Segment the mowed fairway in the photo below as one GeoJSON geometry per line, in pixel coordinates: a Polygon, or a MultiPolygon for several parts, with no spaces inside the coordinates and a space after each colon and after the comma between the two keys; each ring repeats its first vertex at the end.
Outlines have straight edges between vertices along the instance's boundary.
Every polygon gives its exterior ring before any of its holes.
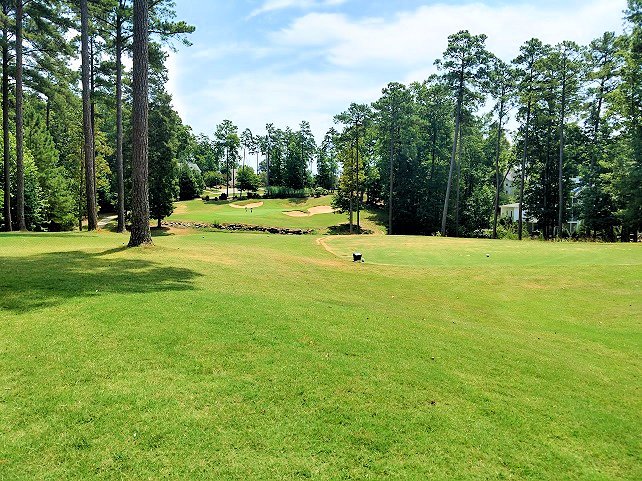
{"type": "MultiPolygon", "coordinates": [[[[331,206],[332,196],[324,196],[319,198],[247,200],[235,202],[205,202],[201,199],[176,203],[175,213],[166,220],[170,222],[180,222],[227,223],[239,223],[270,227],[304,229],[311,229],[323,233],[329,229],[346,223],[346,216],[332,213],[323,213],[299,217],[286,214],[294,212],[309,213],[309,209],[313,209],[322,206],[331,206]],[[264,205],[246,210],[242,208],[234,208],[230,204],[241,206],[254,204],[260,202],[264,205]]],[[[375,225],[373,213],[363,211],[363,228],[379,231],[384,230],[379,226],[375,225]]]]}
{"type": "Polygon", "coordinates": [[[111,233],[79,234],[0,235],[0,479],[186,479],[249,480],[426,479],[641,480],[642,384],[642,245],[549,244],[374,236],[358,238],[217,233],[185,233],[156,237],[152,248],[125,250],[126,237],[111,233]],[[355,248],[364,252],[366,264],[352,264],[348,257],[355,248]]]}

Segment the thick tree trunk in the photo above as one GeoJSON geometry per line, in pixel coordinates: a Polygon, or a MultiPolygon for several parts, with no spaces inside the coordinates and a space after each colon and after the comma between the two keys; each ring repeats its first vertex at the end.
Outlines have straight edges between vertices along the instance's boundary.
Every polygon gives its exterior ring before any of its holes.
{"type": "Polygon", "coordinates": [[[19,0],[16,4],[16,32],[15,36],[16,44],[16,72],[15,76],[16,86],[16,135],[16,172],[17,194],[16,204],[17,208],[17,218],[18,228],[21,232],[27,230],[25,219],[25,202],[24,163],[23,140],[24,133],[23,122],[23,57],[22,53],[23,45],[23,0],[19,0]]]}
{"type": "Polygon", "coordinates": [[[11,206],[11,199],[10,158],[9,95],[9,59],[8,26],[9,0],[3,0],[3,13],[5,17],[3,24],[2,70],[2,105],[3,127],[3,155],[4,177],[4,215],[5,231],[12,231],[11,206]]]}
{"type": "Polygon", "coordinates": [[[85,172],[86,202],[87,206],[88,231],[97,229],[97,216],[96,209],[94,161],[94,142],[92,122],[90,83],[89,27],[88,0],[81,0],[81,36],[82,78],[83,118],[84,146],[85,172]]]}
{"type": "Polygon", "coordinates": [[[456,111],[456,117],[454,139],[452,151],[446,192],[442,216],[441,235],[446,237],[446,229],[448,210],[453,177],[458,146],[463,98],[463,86],[460,84],[460,93],[459,93],[456,111]]]}
{"type": "Polygon", "coordinates": [[[122,106],[123,98],[122,83],[123,85],[122,75],[123,67],[122,62],[123,40],[122,30],[123,20],[119,11],[116,21],[117,26],[116,39],[116,120],[117,124],[116,153],[117,175],[117,211],[118,217],[117,228],[117,232],[121,233],[125,232],[125,198],[123,154],[123,111],[122,106]]]}
{"type": "Polygon", "coordinates": [[[132,225],[129,246],[133,247],[152,243],[150,228],[148,170],[148,73],[149,69],[148,46],[149,13],[147,0],[134,0],[133,72],[133,150],[132,173],[132,225]]]}

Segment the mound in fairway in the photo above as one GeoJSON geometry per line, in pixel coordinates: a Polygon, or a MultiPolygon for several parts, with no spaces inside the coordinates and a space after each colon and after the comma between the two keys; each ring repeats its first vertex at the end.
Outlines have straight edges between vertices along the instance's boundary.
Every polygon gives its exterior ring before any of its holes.
{"type": "Polygon", "coordinates": [[[374,236],[365,238],[297,237],[208,232],[155,238],[155,247],[126,250],[126,237],[110,233],[80,234],[0,235],[0,479],[157,479],[160,473],[168,479],[518,479],[523,480],[640,479],[642,307],[642,251],[639,245],[621,246],[500,242],[374,236]],[[353,264],[347,255],[356,248],[364,252],[366,264],[353,264]]]}

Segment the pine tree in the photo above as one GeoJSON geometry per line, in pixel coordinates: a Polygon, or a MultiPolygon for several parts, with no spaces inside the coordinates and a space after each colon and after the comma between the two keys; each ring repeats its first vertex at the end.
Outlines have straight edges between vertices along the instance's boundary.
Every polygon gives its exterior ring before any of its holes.
{"type": "Polygon", "coordinates": [[[148,83],[149,63],[148,50],[149,12],[147,0],[134,0],[133,75],[133,151],[132,174],[132,225],[129,246],[134,247],[152,243],[150,228],[148,170],[148,117],[149,113],[148,98],[148,83]]]}

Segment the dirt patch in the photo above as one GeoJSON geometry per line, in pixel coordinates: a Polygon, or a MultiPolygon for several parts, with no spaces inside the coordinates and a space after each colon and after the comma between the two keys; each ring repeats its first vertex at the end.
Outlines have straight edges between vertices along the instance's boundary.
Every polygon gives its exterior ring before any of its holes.
{"type": "Polygon", "coordinates": [[[311,208],[306,212],[296,210],[292,211],[284,212],[284,214],[293,217],[309,217],[314,215],[323,214],[334,213],[334,209],[330,206],[318,206],[311,208]]]}
{"type": "Polygon", "coordinates": [[[235,203],[229,204],[230,207],[238,209],[244,209],[248,208],[251,209],[261,207],[265,204],[261,201],[262,202],[251,203],[242,205],[236,204],[235,203]]]}

